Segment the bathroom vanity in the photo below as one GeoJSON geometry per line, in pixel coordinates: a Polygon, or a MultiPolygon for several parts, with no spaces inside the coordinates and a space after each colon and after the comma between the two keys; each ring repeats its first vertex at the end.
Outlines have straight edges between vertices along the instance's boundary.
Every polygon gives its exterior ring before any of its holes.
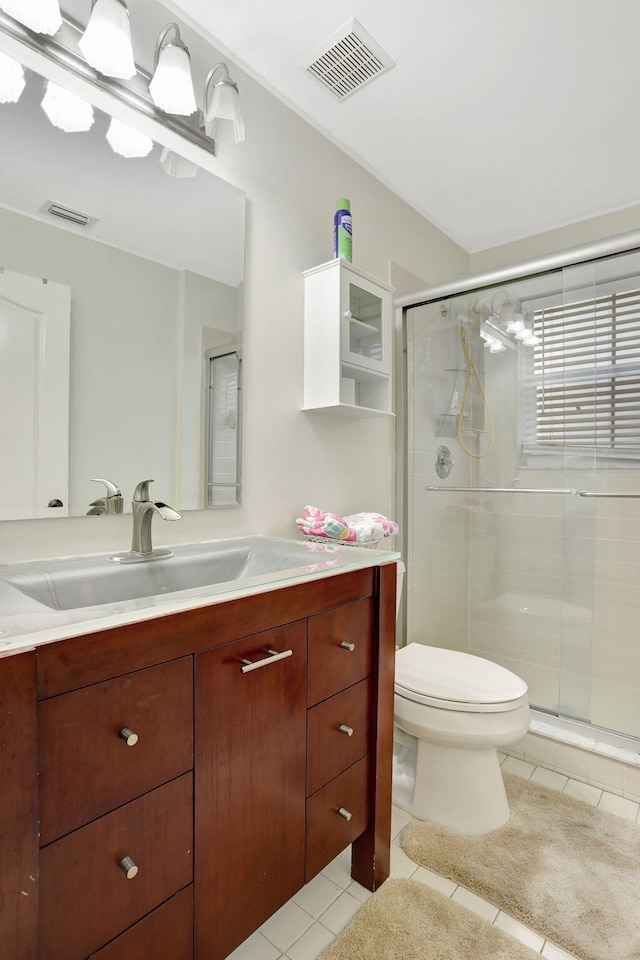
{"type": "Polygon", "coordinates": [[[353,878],[373,891],[389,876],[396,565],[368,550],[370,556],[368,564],[336,573],[324,571],[240,596],[196,599],[186,608],[163,614],[161,606],[132,621],[80,633],[26,646],[0,657],[0,957],[26,960],[222,960],[351,842],[353,878]]]}

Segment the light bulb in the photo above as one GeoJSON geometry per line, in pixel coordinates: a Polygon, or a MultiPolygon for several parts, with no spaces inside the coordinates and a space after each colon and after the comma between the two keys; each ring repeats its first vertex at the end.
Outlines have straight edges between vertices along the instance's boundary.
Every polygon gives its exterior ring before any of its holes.
{"type": "Polygon", "coordinates": [[[239,93],[237,85],[229,76],[228,69],[225,64],[217,64],[210,72],[205,85],[205,107],[204,126],[207,136],[216,137],[218,122],[222,120],[231,120],[233,124],[235,142],[238,143],[245,140],[245,129],[239,102],[239,93]],[[215,74],[219,71],[223,72],[222,78],[214,84],[213,91],[210,97],[210,90],[215,74]]]}
{"type": "Polygon", "coordinates": [[[105,76],[121,79],[129,79],[137,74],[132,49],[128,7],[123,0],[96,0],[88,24],[78,45],[88,63],[105,76]]]}
{"type": "Polygon", "coordinates": [[[162,167],[167,174],[178,179],[191,178],[197,175],[199,168],[197,164],[164,147],[159,161],[162,167]]]}
{"type": "Polygon", "coordinates": [[[24,75],[24,70],[21,64],[16,60],[0,51],[0,103],[14,103],[18,101],[25,87],[26,83],[24,75]]]}
{"type": "Polygon", "coordinates": [[[191,74],[190,56],[186,47],[178,38],[160,46],[157,55],[157,63],[152,80],[149,85],[149,91],[156,106],[170,114],[188,116],[195,112],[197,108],[191,74]]]}
{"type": "Polygon", "coordinates": [[[90,129],[94,121],[93,107],[86,101],[49,80],[45,94],[41,104],[44,111],[53,125],[66,132],[84,132],[90,129]]]}
{"type": "Polygon", "coordinates": [[[33,31],[37,33],[52,35],[56,33],[62,24],[62,20],[58,0],[13,0],[0,0],[0,7],[6,14],[33,31]]]}
{"type": "Polygon", "coordinates": [[[524,329],[525,326],[524,321],[524,317],[522,313],[514,313],[506,327],[506,331],[512,334],[516,334],[524,329]]]}
{"type": "Polygon", "coordinates": [[[116,118],[112,118],[106,138],[114,152],[126,158],[138,158],[147,156],[153,148],[153,140],[144,134],[116,118]]]}

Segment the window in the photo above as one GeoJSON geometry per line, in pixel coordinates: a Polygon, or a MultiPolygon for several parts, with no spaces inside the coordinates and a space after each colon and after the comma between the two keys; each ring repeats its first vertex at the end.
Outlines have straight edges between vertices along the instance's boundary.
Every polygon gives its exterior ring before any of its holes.
{"type": "Polygon", "coordinates": [[[640,289],[600,296],[588,300],[533,310],[534,332],[540,343],[526,351],[524,362],[525,401],[523,411],[524,455],[529,456],[588,453],[624,460],[640,458],[640,289]]]}

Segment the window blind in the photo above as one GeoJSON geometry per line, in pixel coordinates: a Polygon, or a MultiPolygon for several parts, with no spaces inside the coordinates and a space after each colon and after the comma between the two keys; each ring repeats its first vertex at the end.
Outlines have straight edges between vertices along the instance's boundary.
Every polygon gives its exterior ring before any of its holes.
{"type": "Polygon", "coordinates": [[[530,440],[546,447],[593,447],[632,452],[636,455],[640,452],[640,290],[595,297],[590,300],[534,311],[534,331],[540,342],[533,349],[531,386],[535,386],[535,430],[527,431],[530,440]]]}

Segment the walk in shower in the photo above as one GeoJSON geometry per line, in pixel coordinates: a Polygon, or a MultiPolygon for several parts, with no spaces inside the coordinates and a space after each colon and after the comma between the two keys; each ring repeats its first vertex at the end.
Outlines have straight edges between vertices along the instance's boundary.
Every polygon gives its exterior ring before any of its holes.
{"type": "Polygon", "coordinates": [[[531,704],[542,711],[636,738],[640,735],[640,251],[637,234],[634,249],[623,250],[624,238],[600,247],[574,251],[573,259],[558,257],[461,284],[435,288],[403,307],[406,347],[405,514],[407,577],[406,639],[470,652],[498,662],[526,679],[531,704]]]}

